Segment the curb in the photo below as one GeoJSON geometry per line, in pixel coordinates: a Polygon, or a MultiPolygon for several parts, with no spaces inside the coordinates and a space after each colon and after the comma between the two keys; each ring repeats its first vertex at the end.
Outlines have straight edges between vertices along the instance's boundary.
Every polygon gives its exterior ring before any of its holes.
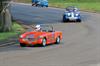
{"type": "Polygon", "coordinates": [[[7,40],[1,40],[0,43],[0,47],[8,46],[16,44],[18,40],[16,39],[15,41],[14,38],[10,38],[7,40]],[[11,39],[11,40],[10,41],[10,39],[11,39]]]}
{"type": "Polygon", "coordinates": [[[17,43],[15,42],[12,42],[8,43],[0,44],[0,47],[3,47],[13,45],[17,43]]]}
{"type": "Polygon", "coordinates": [[[0,47],[3,47],[12,45],[16,44],[18,40],[17,37],[10,37],[9,39],[3,40],[0,41],[0,47]]]}

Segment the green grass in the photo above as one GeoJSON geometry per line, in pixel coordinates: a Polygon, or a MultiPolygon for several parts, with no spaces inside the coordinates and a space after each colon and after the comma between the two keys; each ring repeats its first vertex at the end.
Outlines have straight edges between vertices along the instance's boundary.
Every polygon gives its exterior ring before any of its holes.
{"type": "MultiPolygon", "coordinates": [[[[100,5],[99,7],[100,3],[100,0],[48,0],[49,2],[49,6],[54,7],[62,8],[66,8],[68,6],[76,6],[81,10],[95,12],[100,12],[100,5]]],[[[18,2],[31,3],[31,0],[17,0],[18,2]]]]}
{"type": "Polygon", "coordinates": [[[0,33],[0,40],[4,40],[10,38],[8,37],[16,36],[22,32],[22,30],[24,30],[22,26],[14,22],[13,26],[11,27],[13,28],[11,32],[4,32],[0,33]]]}
{"type": "Polygon", "coordinates": [[[80,3],[86,2],[90,3],[91,2],[100,2],[100,0],[47,0],[51,3],[55,3],[60,2],[58,3],[63,2],[63,3],[66,2],[82,2],[80,3]]]}
{"type": "Polygon", "coordinates": [[[16,2],[27,3],[31,3],[33,1],[29,0],[13,0],[16,2]]]}
{"type": "Polygon", "coordinates": [[[100,12],[100,5],[99,7],[100,3],[100,0],[49,0],[49,6],[54,7],[62,8],[66,8],[68,6],[75,6],[79,8],[81,10],[95,12],[100,12]]]}
{"type": "Polygon", "coordinates": [[[95,2],[97,3],[76,3],[78,2],[74,3],[68,3],[64,2],[66,3],[50,3],[49,6],[54,7],[62,8],[66,8],[68,6],[75,6],[79,8],[81,10],[94,12],[100,12],[100,6],[98,6],[100,3],[95,2]]]}
{"type": "MultiPolygon", "coordinates": [[[[95,2],[100,2],[100,0],[48,0],[50,4],[51,3],[59,3],[72,2],[79,2],[81,3],[86,2],[84,3],[88,2],[86,3],[95,2]]],[[[14,0],[14,1],[27,3],[31,3],[31,0],[14,0]]]]}

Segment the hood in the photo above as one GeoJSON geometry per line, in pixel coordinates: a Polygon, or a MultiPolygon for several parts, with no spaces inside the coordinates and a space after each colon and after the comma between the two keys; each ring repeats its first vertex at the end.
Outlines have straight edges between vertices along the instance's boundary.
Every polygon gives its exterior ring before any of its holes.
{"type": "Polygon", "coordinates": [[[30,38],[34,37],[32,38],[38,38],[36,37],[42,36],[46,34],[46,32],[27,32],[23,34],[22,33],[21,38],[31,37],[30,38]]]}

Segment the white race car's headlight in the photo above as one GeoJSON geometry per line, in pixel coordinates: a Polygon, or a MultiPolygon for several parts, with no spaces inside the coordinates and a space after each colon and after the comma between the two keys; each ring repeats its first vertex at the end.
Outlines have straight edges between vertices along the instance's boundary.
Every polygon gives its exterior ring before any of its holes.
{"type": "Polygon", "coordinates": [[[72,14],[68,13],[66,14],[69,16],[72,14]]]}
{"type": "Polygon", "coordinates": [[[77,17],[79,14],[76,14],[77,17]]]}

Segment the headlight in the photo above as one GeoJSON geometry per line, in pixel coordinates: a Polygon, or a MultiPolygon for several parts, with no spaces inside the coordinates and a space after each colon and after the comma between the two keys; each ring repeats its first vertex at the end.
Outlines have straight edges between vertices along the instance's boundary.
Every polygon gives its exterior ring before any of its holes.
{"type": "Polygon", "coordinates": [[[72,14],[68,13],[67,15],[70,16],[72,14]]]}
{"type": "Polygon", "coordinates": [[[18,37],[23,38],[23,36],[21,35],[18,37]]]}
{"type": "Polygon", "coordinates": [[[79,14],[76,14],[77,17],[79,14]]]}

